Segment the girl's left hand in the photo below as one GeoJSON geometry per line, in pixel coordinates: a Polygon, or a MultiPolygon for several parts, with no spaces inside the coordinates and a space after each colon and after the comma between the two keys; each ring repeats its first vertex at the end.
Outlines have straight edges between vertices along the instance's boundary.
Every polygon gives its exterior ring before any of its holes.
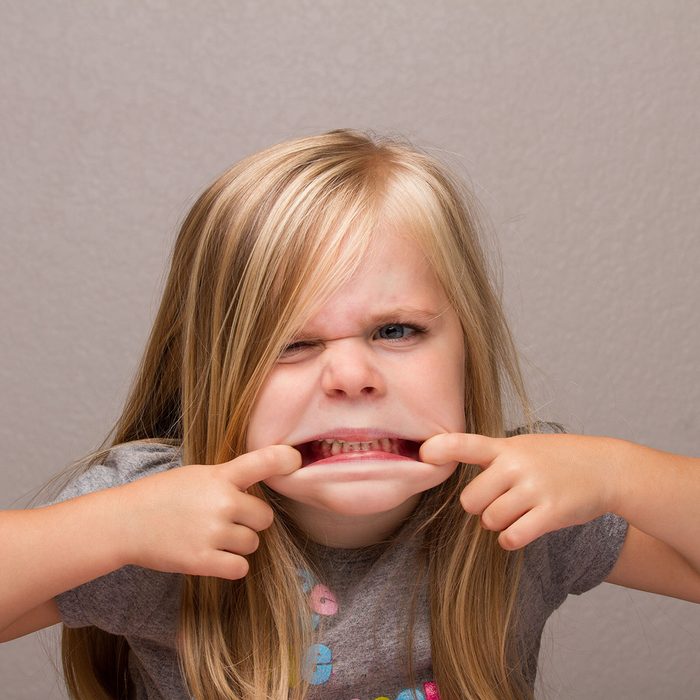
{"type": "Polygon", "coordinates": [[[445,433],[430,437],[420,448],[420,460],[438,465],[453,461],[478,465],[483,469],[462,492],[460,501],[467,513],[480,514],[483,528],[500,532],[498,543],[507,551],[521,548],[547,532],[586,522],[615,509],[616,495],[619,491],[621,469],[616,456],[623,441],[614,438],[561,434],[527,434],[504,438],[493,438],[475,434],[445,433]]]}

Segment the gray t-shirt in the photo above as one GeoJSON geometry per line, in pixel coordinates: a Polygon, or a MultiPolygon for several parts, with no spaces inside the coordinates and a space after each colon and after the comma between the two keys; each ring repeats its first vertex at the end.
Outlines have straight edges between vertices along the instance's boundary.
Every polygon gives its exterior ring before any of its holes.
{"type": "MultiPolygon", "coordinates": [[[[316,581],[308,571],[298,572],[300,583],[309,596],[314,628],[322,624],[322,641],[306,651],[306,674],[312,685],[308,700],[335,698],[345,699],[386,697],[395,700],[419,700],[439,699],[431,668],[429,612],[426,576],[419,591],[413,647],[413,662],[418,685],[408,685],[405,633],[408,622],[408,611],[416,580],[415,543],[402,537],[393,546],[346,550],[313,545],[325,579],[316,581]]],[[[63,622],[70,627],[92,625],[126,638],[130,648],[129,665],[138,700],[190,700],[176,661],[175,641],[182,576],[127,566],[55,597],[63,622]]],[[[534,687],[541,634],[547,618],[571,593],[580,594],[603,582],[617,560],[627,529],[626,521],[611,513],[583,525],[570,527],[543,536],[526,547],[525,562],[519,593],[519,612],[526,654],[522,664],[534,687]]],[[[95,465],[64,489],[57,501],[123,483],[180,465],[179,449],[161,444],[134,444],[115,447],[102,464],[95,465]]]]}

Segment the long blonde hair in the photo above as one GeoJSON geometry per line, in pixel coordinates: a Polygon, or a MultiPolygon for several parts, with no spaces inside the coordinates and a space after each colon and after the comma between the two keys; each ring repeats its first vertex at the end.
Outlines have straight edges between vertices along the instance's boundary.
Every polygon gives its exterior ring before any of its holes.
{"type": "MultiPolygon", "coordinates": [[[[461,321],[465,334],[466,430],[492,436],[504,436],[508,411],[530,426],[531,414],[517,358],[483,242],[477,201],[462,179],[435,158],[401,138],[343,129],[288,141],[243,159],[221,175],[196,201],[179,231],[160,308],[122,414],[100,449],[79,462],[73,474],[96,462],[114,445],[136,441],[166,442],[182,446],[182,464],[217,464],[244,453],[247,427],[257,393],[285,343],[304,323],[311,311],[352,275],[374,235],[388,222],[417,238],[461,321]]],[[[301,567],[316,570],[300,543],[303,539],[271,490],[260,483],[248,491],[272,504],[278,514],[272,526],[261,534],[259,549],[249,557],[250,573],[239,581],[186,576],[181,600],[178,650],[183,675],[194,699],[303,699],[308,689],[301,666],[303,651],[314,640],[308,616],[299,613],[308,605],[296,574],[301,567]]],[[[419,572],[429,580],[433,672],[443,700],[513,700],[531,696],[518,656],[515,602],[522,556],[502,551],[495,538],[461,508],[458,495],[479,469],[465,464],[441,485],[423,494],[414,516],[419,543],[419,572]]],[[[63,630],[63,664],[68,690],[75,698],[128,698],[128,646],[124,639],[91,627],[63,630]]],[[[413,622],[407,641],[410,677],[415,674],[410,662],[413,622]]]]}

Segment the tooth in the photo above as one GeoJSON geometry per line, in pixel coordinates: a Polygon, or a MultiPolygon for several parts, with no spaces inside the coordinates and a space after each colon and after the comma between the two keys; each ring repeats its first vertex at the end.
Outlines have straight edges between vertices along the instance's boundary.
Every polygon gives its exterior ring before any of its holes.
{"type": "Polygon", "coordinates": [[[390,439],[386,438],[381,438],[379,442],[381,443],[381,447],[382,451],[386,452],[390,452],[391,450],[391,443],[390,439]]]}
{"type": "Polygon", "coordinates": [[[331,449],[332,455],[336,455],[340,453],[342,449],[341,443],[337,441],[332,441],[332,444],[331,449]]]}
{"type": "Polygon", "coordinates": [[[376,439],[369,443],[368,444],[370,449],[375,451],[379,449],[379,444],[380,440],[376,439]]]}

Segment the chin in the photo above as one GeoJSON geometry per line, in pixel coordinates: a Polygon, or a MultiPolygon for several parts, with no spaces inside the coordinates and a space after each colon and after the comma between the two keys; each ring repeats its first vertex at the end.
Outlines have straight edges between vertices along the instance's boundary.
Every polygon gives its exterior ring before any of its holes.
{"type": "Polygon", "coordinates": [[[336,486],[332,491],[318,494],[315,498],[305,498],[299,502],[342,516],[364,516],[388,512],[400,506],[410,498],[412,494],[397,494],[396,490],[391,484],[383,488],[374,483],[364,482],[366,483],[343,484],[341,489],[336,486]]]}

